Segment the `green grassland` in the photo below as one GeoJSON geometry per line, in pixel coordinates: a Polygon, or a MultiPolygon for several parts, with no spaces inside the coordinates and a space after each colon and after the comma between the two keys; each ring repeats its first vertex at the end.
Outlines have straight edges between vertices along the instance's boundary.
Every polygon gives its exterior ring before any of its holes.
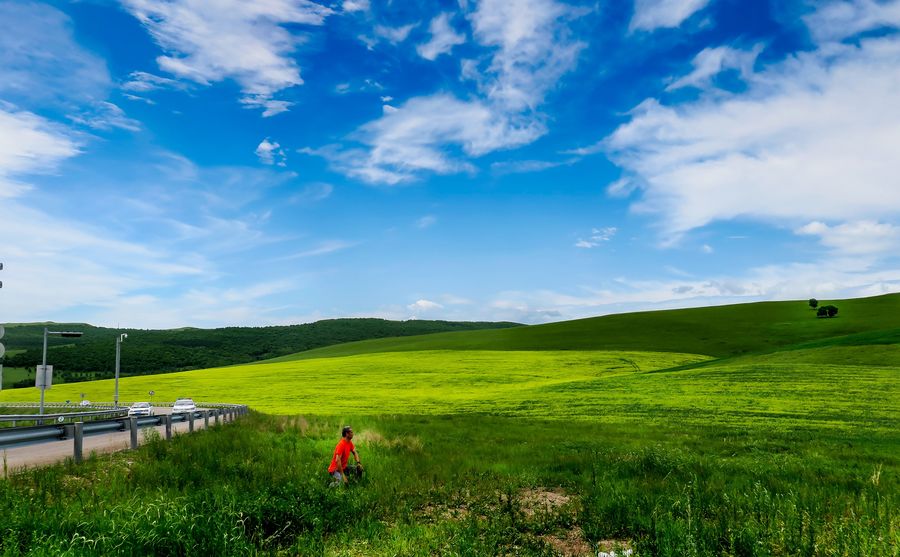
{"type": "Polygon", "coordinates": [[[4,366],[3,369],[2,385],[3,389],[9,388],[15,383],[34,376],[28,374],[26,368],[17,368],[4,366]]]}
{"type": "MultiPolygon", "coordinates": [[[[669,353],[597,351],[428,351],[388,353],[239,366],[124,379],[120,383],[121,400],[144,400],[152,389],[157,400],[173,400],[184,395],[211,402],[240,402],[264,412],[276,414],[408,414],[412,415],[485,414],[553,419],[590,419],[607,423],[644,423],[719,424],[730,427],[865,429],[873,432],[894,430],[900,413],[900,375],[894,365],[838,364],[798,360],[806,351],[793,351],[684,369],[686,365],[709,362],[708,356],[669,353]]],[[[76,400],[82,392],[93,401],[112,399],[113,383],[109,380],[56,386],[47,392],[47,401],[76,400]]],[[[822,360],[861,353],[871,356],[872,350],[835,347],[822,360]]],[[[25,391],[37,395],[36,388],[2,393],[0,401],[20,399],[25,391]]]]}
{"type": "Polygon", "coordinates": [[[823,342],[829,345],[841,336],[844,343],[862,345],[900,342],[900,293],[874,297],[831,301],[841,309],[837,318],[819,320],[805,302],[767,302],[687,309],[621,314],[541,325],[488,331],[441,333],[414,337],[369,340],[332,346],[281,357],[273,361],[326,357],[381,352],[436,350],[610,350],[662,351],[703,354],[720,358],[788,349],[797,344],[823,342]]]}
{"type": "MultiPolygon", "coordinates": [[[[189,395],[200,401],[241,402],[263,412],[236,424],[150,446],[134,454],[95,458],[82,466],[67,465],[16,475],[0,485],[0,554],[49,554],[496,555],[591,555],[616,545],[633,549],[636,556],[764,556],[781,555],[898,557],[900,546],[900,296],[838,301],[839,318],[818,320],[804,302],[782,302],[623,315],[530,327],[368,341],[314,350],[262,363],[122,379],[120,389],[123,400],[143,400],[152,388],[158,401],[189,395]],[[343,423],[354,423],[368,478],[350,489],[330,489],[323,469],[343,423]],[[559,502],[546,507],[535,503],[536,492],[559,502]]],[[[83,391],[91,401],[111,400],[112,381],[53,386],[47,400],[75,399],[83,391]]],[[[0,393],[0,401],[38,398],[34,388],[0,393]]]]}

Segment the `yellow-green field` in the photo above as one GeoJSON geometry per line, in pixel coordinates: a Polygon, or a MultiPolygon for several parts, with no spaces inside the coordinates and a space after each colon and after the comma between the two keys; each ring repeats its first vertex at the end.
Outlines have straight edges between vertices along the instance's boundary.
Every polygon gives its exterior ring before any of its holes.
{"type": "MultiPolygon", "coordinates": [[[[155,399],[170,401],[187,395],[199,401],[244,403],[257,410],[277,414],[360,415],[409,414],[486,414],[543,418],[585,419],[607,423],[671,423],[735,426],[752,425],[767,428],[804,428],[892,430],[900,413],[900,376],[892,366],[830,364],[798,361],[791,353],[716,363],[687,370],[665,371],[670,368],[709,361],[708,356],[668,353],[608,351],[427,351],[374,354],[249,365],[121,379],[120,400],[147,400],[149,390],[155,390],[155,399]]],[[[94,402],[112,400],[113,381],[57,385],[47,392],[47,401],[79,400],[81,392],[94,402]]],[[[0,393],[0,400],[37,399],[36,388],[0,393]]]]}

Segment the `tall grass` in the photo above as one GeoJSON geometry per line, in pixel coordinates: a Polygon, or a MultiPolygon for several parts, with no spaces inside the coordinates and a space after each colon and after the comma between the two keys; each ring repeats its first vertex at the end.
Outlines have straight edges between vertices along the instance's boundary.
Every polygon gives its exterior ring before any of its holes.
{"type": "Polygon", "coordinates": [[[854,436],[825,432],[770,433],[764,430],[627,426],[475,416],[288,418],[254,414],[240,422],[165,441],[153,440],[139,450],[17,474],[0,485],[0,554],[107,555],[265,554],[308,555],[551,555],[580,550],[595,554],[600,544],[632,548],[637,555],[733,555],[896,556],[900,542],[900,465],[896,436],[854,436]],[[330,488],[325,469],[341,424],[351,421],[368,475],[350,489],[330,488]],[[558,493],[562,503],[546,506],[534,501],[534,493],[558,493]]]}

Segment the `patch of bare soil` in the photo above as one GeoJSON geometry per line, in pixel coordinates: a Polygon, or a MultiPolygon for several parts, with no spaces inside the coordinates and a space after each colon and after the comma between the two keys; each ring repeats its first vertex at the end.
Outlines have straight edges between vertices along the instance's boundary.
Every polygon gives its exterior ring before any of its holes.
{"type": "Polygon", "coordinates": [[[633,554],[633,550],[627,540],[601,540],[598,544],[598,557],[628,557],[633,554]]]}
{"type": "Polygon", "coordinates": [[[526,489],[520,492],[520,499],[523,512],[528,516],[532,516],[539,510],[543,510],[548,512],[552,512],[570,503],[573,499],[564,493],[561,489],[548,490],[537,488],[539,489],[526,489]]]}
{"type": "Polygon", "coordinates": [[[583,533],[580,527],[573,527],[567,531],[564,535],[545,535],[541,538],[553,547],[554,551],[565,557],[577,557],[594,556],[595,554],[590,545],[584,538],[583,533]]]}

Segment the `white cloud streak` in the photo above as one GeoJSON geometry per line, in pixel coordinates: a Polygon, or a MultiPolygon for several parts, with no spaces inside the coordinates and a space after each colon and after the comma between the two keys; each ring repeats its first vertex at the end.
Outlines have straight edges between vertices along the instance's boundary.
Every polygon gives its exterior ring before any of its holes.
{"type": "Polygon", "coordinates": [[[900,188],[895,187],[900,157],[900,103],[896,102],[900,84],[900,40],[895,36],[864,40],[859,46],[834,44],[821,51],[803,53],[748,76],[748,92],[741,94],[718,93],[681,106],[664,106],[651,98],[632,111],[632,118],[604,141],[609,156],[624,169],[632,187],[641,188],[644,197],[633,208],[664,216],[663,234],[677,239],[684,232],[713,222],[745,217],[771,222],[785,222],[792,228],[806,221],[883,220],[900,216],[900,188]]]}
{"type": "Polygon", "coordinates": [[[270,0],[264,3],[239,0],[223,0],[216,2],[201,0],[124,0],[125,7],[145,26],[156,41],[168,54],[156,58],[160,68],[176,76],[204,85],[231,78],[241,85],[244,96],[241,101],[247,108],[264,108],[263,116],[270,116],[287,110],[290,105],[287,101],[273,99],[274,95],[283,90],[303,83],[299,68],[291,56],[300,42],[284,25],[299,25],[320,26],[333,10],[306,0],[270,0]]]}
{"type": "Polygon", "coordinates": [[[574,244],[577,248],[589,249],[597,247],[606,242],[608,242],[614,237],[617,232],[617,227],[606,227],[600,229],[596,228],[592,229],[591,235],[587,239],[581,238],[574,244]]]}
{"type": "Polygon", "coordinates": [[[398,27],[392,27],[380,25],[376,25],[374,29],[375,35],[393,44],[396,44],[405,41],[416,24],[408,24],[398,27]]]}
{"type": "Polygon", "coordinates": [[[652,31],[659,28],[677,28],[692,15],[705,7],[711,0],[635,0],[635,11],[630,24],[630,30],[652,31]]]}
{"type": "Polygon", "coordinates": [[[369,0],[345,0],[342,4],[342,11],[349,13],[361,11],[368,11],[370,8],[370,4],[369,0]]]}
{"type": "Polygon", "coordinates": [[[320,244],[310,249],[274,259],[274,261],[285,261],[325,255],[341,251],[358,245],[353,242],[349,242],[341,240],[329,240],[320,243],[320,244]]]}
{"type": "Polygon", "coordinates": [[[693,64],[694,70],[689,74],[678,79],[670,84],[666,89],[670,91],[685,87],[693,87],[704,88],[708,86],[716,75],[726,70],[732,69],[740,71],[741,76],[745,78],[752,75],[754,63],[762,50],[764,45],[756,45],[752,50],[746,51],[725,47],[706,48],[694,57],[693,64]]]}
{"type": "Polygon", "coordinates": [[[426,215],[416,220],[416,228],[422,229],[426,229],[436,224],[437,222],[437,217],[433,215],[426,215]]]}
{"type": "Polygon", "coordinates": [[[423,173],[447,174],[474,171],[474,165],[453,153],[458,148],[468,159],[501,149],[508,149],[531,143],[546,132],[542,116],[535,111],[561,77],[573,67],[584,44],[571,37],[566,23],[581,13],[566,5],[549,0],[530,0],[514,3],[497,0],[484,0],[468,17],[476,40],[493,51],[483,72],[474,61],[465,74],[476,77],[481,97],[463,101],[446,93],[412,98],[400,107],[386,107],[382,117],[361,127],[350,137],[364,146],[355,148],[333,145],[317,149],[305,149],[300,152],[326,157],[336,170],[369,183],[393,185],[414,180],[423,173]]]}
{"type": "Polygon", "coordinates": [[[423,58],[430,60],[434,60],[442,54],[450,53],[453,47],[465,43],[466,39],[465,35],[455,31],[450,24],[452,14],[444,12],[433,18],[429,26],[429,31],[432,37],[428,42],[418,45],[416,49],[418,54],[423,58]]]}
{"type": "Polygon", "coordinates": [[[69,130],[30,112],[18,110],[11,106],[0,102],[0,198],[18,196],[30,187],[20,179],[26,175],[53,172],[59,163],[80,153],[79,143],[69,130]]]}
{"type": "Polygon", "coordinates": [[[81,47],[75,40],[70,18],[62,12],[48,5],[14,1],[0,3],[0,97],[21,105],[62,105],[67,108],[86,105],[104,100],[112,84],[104,60],[81,47]]]}
{"type": "Polygon", "coordinates": [[[841,255],[850,256],[896,254],[900,249],[900,227],[892,224],[869,221],[860,221],[845,223],[833,226],[817,221],[813,221],[796,230],[798,234],[818,237],[823,245],[841,255]]]}
{"type": "Polygon", "coordinates": [[[883,27],[900,27],[900,2],[893,0],[884,1],[864,0],[839,0],[825,3],[816,10],[804,18],[807,25],[816,41],[822,43],[841,40],[867,30],[883,27]]]}

